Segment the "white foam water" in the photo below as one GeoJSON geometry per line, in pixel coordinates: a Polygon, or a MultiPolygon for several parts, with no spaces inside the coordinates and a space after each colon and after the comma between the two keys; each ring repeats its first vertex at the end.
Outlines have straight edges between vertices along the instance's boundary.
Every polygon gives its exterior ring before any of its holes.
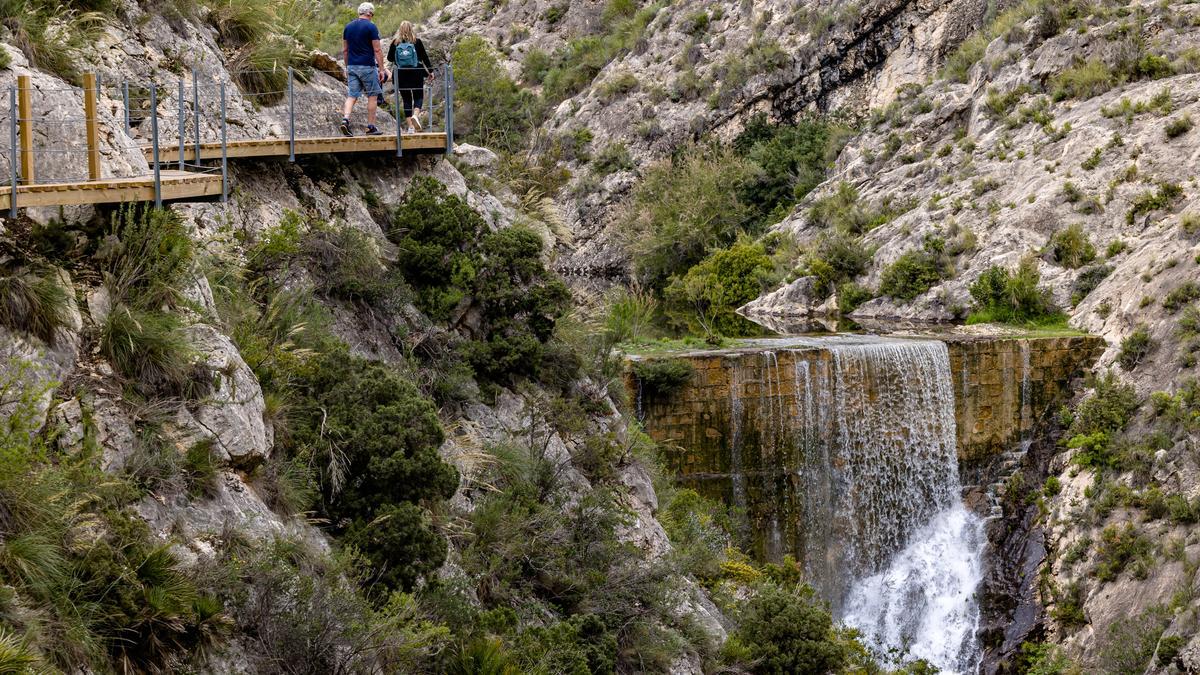
{"type": "Polygon", "coordinates": [[[889,565],[878,574],[859,580],[852,588],[844,604],[843,622],[861,631],[863,639],[881,660],[901,663],[921,658],[945,673],[975,673],[980,656],[976,633],[979,622],[979,608],[976,593],[984,573],[982,555],[985,544],[984,520],[957,502],[912,534],[909,544],[893,557],[889,565]]]}

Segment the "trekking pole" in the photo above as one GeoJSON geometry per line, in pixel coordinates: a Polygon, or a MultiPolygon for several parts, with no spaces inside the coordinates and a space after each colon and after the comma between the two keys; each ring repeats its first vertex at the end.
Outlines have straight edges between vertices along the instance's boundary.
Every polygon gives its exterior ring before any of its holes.
{"type": "Polygon", "coordinates": [[[152,143],[155,207],[162,207],[160,164],[160,151],[159,134],[157,114],[157,85],[151,82],[150,89],[151,123],[152,143]]]}

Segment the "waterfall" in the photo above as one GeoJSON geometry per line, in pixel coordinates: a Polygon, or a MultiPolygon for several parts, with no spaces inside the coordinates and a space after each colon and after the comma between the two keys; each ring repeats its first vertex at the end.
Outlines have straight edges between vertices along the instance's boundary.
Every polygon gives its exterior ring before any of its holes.
{"type": "MultiPolygon", "coordinates": [[[[921,658],[944,671],[973,671],[979,652],[975,636],[979,617],[975,593],[983,575],[984,521],[963,506],[957,462],[954,398],[947,346],[941,341],[834,337],[793,341],[794,372],[796,391],[790,435],[801,452],[796,486],[803,513],[803,558],[807,577],[828,601],[844,623],[859,629],[865,642],[882,659],[904,661],[921,658]]],[[[766,373],[762,386],[775,386],[779,374],[766,373]]],[[[768,424],[783,411],[772,407],[766,414],[768,424]]]]}

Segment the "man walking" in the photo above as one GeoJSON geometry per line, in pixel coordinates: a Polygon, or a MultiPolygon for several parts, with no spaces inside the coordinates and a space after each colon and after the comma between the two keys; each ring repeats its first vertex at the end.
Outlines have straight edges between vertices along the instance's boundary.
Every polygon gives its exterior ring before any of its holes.
{"type": "Polygon", "coordinates": [[[375,124],[377,108],[377,97],[382,94],[381,84],[387,77],[378,29],[372,21],[375,9],[371,2],[362,2],[358,7],[358,18],[346,25],[343,32],[343,54],[347,71],[347,93],[340,128],[341,133],[346,136],[353,136],[350,120],[354,105],[360,96],[367,96],[367,135],[381,135],[375,124]]]}

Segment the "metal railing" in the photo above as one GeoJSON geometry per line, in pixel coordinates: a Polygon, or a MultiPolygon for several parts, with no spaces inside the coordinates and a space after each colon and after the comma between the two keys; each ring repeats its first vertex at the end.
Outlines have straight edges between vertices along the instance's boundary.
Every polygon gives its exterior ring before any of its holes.
{"type": "MultiPolygon", "coordinates": [[[[182,76],[173,85],[116,83],[105,86],[95,74],[85,74],[81,87],[33,88],[30,76],[18,76],[16,86],[10,87],[7,106],[9,149],[0,160],[10,177],[10,214],[16,217],[20,186],[44,183],[83,183],[103,180],[101,138],[109,139],[110,154],[125,154],[131,167],[118,167],[135,172],[121,177],[152,176],[156,205],[162,204],[162,171],[172,168],[187,172],[217,174],[222,178],[221,201],[227,201],[229,193],[229,146],[239,141],[286,140],[288,161],[295,161],[300,142],[337,137],[345,94],[344,84],[318,74],[311,82],[289,67],[283,88],[265,91],[245,91],[225,81],[206,79],[193,70],[189,82],[182,76]],[[65,156],[86,157],[86,162],[38,162],[38,158],[65,156]],[[66,114],[73,106],[60,104],[65,97],[82,103],[83,117],[66,114]],[[36,114],[33,95],[59,99],[36,114]],[[250,124],[231,123],[231,116],[247,119],[250,124]],[[219,161],[214,155],[214,146],[220,147],[219,161]],[[137,171],[142,161],[146,170],[137,171]]],[[[394,127],[396,157],[404,156],[404,136],[408,136],[405,103],[422,101],[420,121],[427,133],[445,133],[445,153],[453,152],[453,70],[448,63],[417,89],[397,89],[396,69],[384,90],[376,124],[389,135],[394,127]]],[[[262,82],[283,81],[284,70],[238,73],[263,76],[262,82]]],[[[364,100],[356,105],[355,117],[365,116],[364,100]]]]}

